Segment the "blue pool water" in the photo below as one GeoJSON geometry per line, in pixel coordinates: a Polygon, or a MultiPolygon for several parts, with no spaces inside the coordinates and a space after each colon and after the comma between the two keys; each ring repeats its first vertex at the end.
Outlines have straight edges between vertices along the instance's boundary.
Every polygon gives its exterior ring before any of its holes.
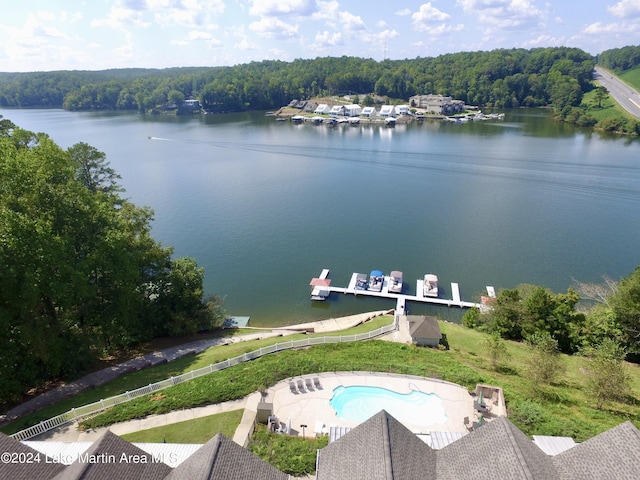
{"type": "Polygon", "coordinates": [[[407,394],[401,394],[381,387],[359,386],[339,387],[335,389],[330,404],[339,418],[352,421],[363,422],[383,409],[401,422],[416,425],[442,424],[447,420],[442,401],[436,394],[428,394],[415,390],[407,394]]]}

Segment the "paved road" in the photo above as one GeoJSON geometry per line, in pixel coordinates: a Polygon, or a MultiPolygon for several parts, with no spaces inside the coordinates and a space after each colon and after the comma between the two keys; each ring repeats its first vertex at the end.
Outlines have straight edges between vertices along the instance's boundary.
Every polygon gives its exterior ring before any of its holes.
{"type": "Polygon", "coordinates": [[[616,101],[627,111],[633,115],[640,118],[640,93],[621,80],[611,73],[599,67],[595,67],[594,75],[594,79],[607,89],[612,98],[616,101]]]}

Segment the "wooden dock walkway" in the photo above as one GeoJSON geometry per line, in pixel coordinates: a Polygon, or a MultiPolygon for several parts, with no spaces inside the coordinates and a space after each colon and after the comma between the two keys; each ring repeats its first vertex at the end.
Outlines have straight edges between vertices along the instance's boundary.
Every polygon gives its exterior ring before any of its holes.
{"type": "MultiPolygon", "coordinates": [[[[420,279],[416,281],[416,295],[412,295],[393,293],[388,291],[390,277],[385,275],[382,290],[379,292],[355,289],[356,280],[359,273],[353,273],[351,278],[347,287],[343,287],[329,286],[330,293],[352,294],[357,296],[361,295],[384,298],[395,299],[397,303],[396,306],[396,311],[401,310],[404,315],[407,301],[411,301],[441,305],[450,307],[454,306],[462,308],[484,308],[480,303],[462,301],[458,283],[451,283],[452,299],[443,299],[435,297],[424,297],[423,290],[424,280],[420,279]]],[[[328,269],[323,269],[321,276],[326,272],[325,279],[328,274],[328,269]]]]}

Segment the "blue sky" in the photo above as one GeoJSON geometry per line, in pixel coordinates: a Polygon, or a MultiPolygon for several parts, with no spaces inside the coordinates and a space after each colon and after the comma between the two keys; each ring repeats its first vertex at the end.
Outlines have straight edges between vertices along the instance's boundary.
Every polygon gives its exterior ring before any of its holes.
{"type": "Polygon", "coordinates": [[[64,69],[99,69],[133,67],[162,68],[166,67],[231,65],[266,59],[292,60],[296,58],[349,55],[381,60],[436,56],[445,53],[519,47],[573,46],[594,54],[612,48],[640,44],[640,0],[435,0],[429,1],[344,0],[14,0],[0,15],[0,71],[44,71],[64,69]]]}

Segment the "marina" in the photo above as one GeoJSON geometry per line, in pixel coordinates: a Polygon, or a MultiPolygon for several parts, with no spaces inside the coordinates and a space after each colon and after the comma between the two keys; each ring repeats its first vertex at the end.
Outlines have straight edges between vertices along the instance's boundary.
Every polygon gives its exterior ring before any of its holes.
{"type": "MultiPolygon", "coordinates": [[[[362,281],[367,275],[357,272],[353,273],[347,287],[331,286],[331,281],[328,277],[330,269],[323,269],[321,275],[309,282],[313,288],[311,300],[326,300],[331,293],[360,295],[396,299],[396,314],[404,315],[406,311],[406,302],[410,301],[435,304],[449,307],[453,306],[463,308],[486,308],[486,305],[462,300],[458,283],[451,283],[451,299],[444,299],[429,295],[430,288],[425,289],[425,280],[429,280],[436,276],[432,274],[425,275],[425,279],[418,279],[416,283],[416,295],[397,293],[393,291],[395,283],[394,277],[383,275],[379,270],[374,270],[371,275],[381,278],[381,287],[378,291],[376,283],[376,290],[362,288],[362,281]]],[[[486,286],[488,297],[495,297],[495,289],[491,286],[486,286]]],[[[393,271],[396,275],[401,272],[393,271]]]]}

